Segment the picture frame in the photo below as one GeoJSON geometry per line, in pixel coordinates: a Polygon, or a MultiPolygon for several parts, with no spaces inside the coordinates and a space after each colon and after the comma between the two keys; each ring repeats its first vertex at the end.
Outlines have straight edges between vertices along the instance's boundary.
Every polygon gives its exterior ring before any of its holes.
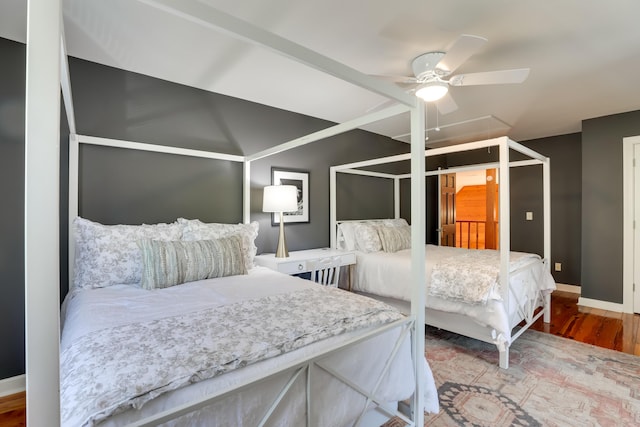
{"type": "MultiPolygon", "coordinates": [[[[284,223],[309,223],[309,171],[288,170],[276,168],[272,168],[272,185],[295,185],[298,189],[298,211],[283,214],[284,219],[284,223]]],[[[278,225],[280,222],[280,213],[272,213],[272,225],[278,225]]]]}

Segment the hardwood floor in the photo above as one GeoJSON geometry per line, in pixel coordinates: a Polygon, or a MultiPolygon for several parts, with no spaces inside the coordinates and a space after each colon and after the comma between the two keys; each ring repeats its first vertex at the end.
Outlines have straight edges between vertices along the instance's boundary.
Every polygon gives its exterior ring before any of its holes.
{"type": "Polygon", "coordinates": [[[26,426],[25,417],[25,392],[14,394],[0,398],[0,427],[26,426]]]}
{"type": "Polygon", "coordinates": [[[640,356],[640,315],[634,314],[627,314],[579,306],[577,304],[579,294],[560,291],[556,291],[552,294],[551,305],[551,323],[546,324],[540,319],[530,328],[582,342],[598,346],[640,356]]]}
{"type": "MultiPolygon", "coordinates": [[[[530,328],[532,329],[623,352],[640,356],[640,315],[626,314],[577,306],[579,294],[557,291],[552,294],[551,305],[551,323],[546,324],[540,319],[530,328]]],[[[0,398],[0,427],[25,426],[25,396],[24,392],[0,398]]]]}

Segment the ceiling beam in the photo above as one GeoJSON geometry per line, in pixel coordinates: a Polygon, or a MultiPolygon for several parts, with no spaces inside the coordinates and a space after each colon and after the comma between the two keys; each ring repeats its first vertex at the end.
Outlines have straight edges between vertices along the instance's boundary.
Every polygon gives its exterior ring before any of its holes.
{"type": "Polygon", "coordinates": [[[392,83],[377,79],[296,43],[218,10],[201,2],[190,0],[177,2],[173,0],[138,0],[141,2],[187,20],[226,34],[232,37],[265,47],[281,55],[338,78],[403,104],[410,107],[414,107],[417,101],[415,96],[410,95],[392,83]]]}

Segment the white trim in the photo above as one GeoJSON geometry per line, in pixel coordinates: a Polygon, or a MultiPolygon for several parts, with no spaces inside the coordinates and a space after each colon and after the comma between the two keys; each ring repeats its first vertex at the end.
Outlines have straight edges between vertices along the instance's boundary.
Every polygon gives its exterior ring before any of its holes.
{"type": "Polygon", "coordinates": [[[26,390],[26,374],[20,375],[0,380],[0,397],[7,396],[22,392],[26,390]]]}
{"type": "Polygon", "coordinates": [[[568,292],[570,293],[581,294],[581,286],[577,285],[564,284],[560,283],[556,283],[556,289],[559,291],[568,292]]]}
{"type": "Polygon", "coordinates": [[[60,309],[59,274],[60,270],[59,219],[60,185],[60,68],[61,0],[29,0],[27,10],[26,79],[25,112],[25,190],[24,214],[25,330],[26,423],[32,426],[59,426],[60,418],[59,371],[60,309]]]}
{"type": "Polygon", "coordinates": [[[207,151],[190,149],[153,144],[144,143],[113,139],[82,135],[76,135],[80,143],[120,148],[124,148],[145,151],[156,152],[204,158],[242,162],[245,160],[244,156],[226,154],[207,151]]]}
{"type": "Polygon", "coordinates": [[[633,183],[634,177],[633,170],[634,148],[634,144],[640,144],[640,136],[623,138],[623,227],[623,311],[626,313],[640,312],[640,308],[634,309],[634,293],[633,289],[634,275],[634,230],[633,226],[634,216],[634,187],[633,183]]]}
{"type": "Polygon", "coordinates": [[[622,304],[599,300],[592,299],[588,298],[580,297],[578,300],[578,305],[587,307],[600,309],[608,311],[620,312],[624,313],[624,305],[622,304]]]}

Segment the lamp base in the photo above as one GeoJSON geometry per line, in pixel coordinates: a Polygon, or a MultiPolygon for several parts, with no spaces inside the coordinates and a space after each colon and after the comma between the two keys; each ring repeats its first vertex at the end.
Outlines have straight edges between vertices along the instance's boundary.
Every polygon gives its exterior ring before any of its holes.
{"type": "Polygon", "coordinates": [[[278,243],[276,252],[275,257],[280,258],[285,258],[289,256],[286,243],[284,229],[283,214],[281,211],[280,216],[280,221],[279,232],[278,243]]]}

